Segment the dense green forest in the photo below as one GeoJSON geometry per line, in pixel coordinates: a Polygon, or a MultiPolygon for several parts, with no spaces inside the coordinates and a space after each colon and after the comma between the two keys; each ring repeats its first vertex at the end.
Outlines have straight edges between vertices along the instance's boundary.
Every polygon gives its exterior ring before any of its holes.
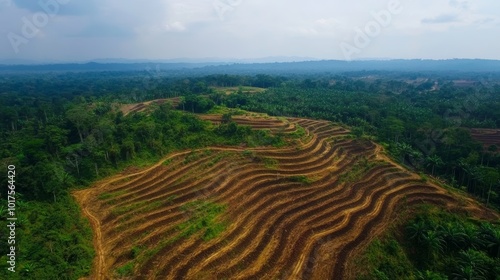
{"type": "Polygon", "coordinates": [[[429,205],[422,205],[414,209],[407,209],[397,222],[393,224],[388,233],[373,242],[367,249],[365,254],[355,261],[358,272],[357,279],[411,279],[434,280],[457,279],[500,279],[500,226],[474,221],[463,215],[447,212],[435,206],[429,205]]]}
{"type": "MultiPolygon", "coordinates": [[[[76,279],[89,274],[93,257],[92,236],[88,223],[80,214],[78,207],[70,195],[70,190],[87,187],[95,181],[120,171],[129,166],[147,166],[172,151],[215,145],[285,145],[281,136],[236,125],[227,115],[227,122],[217,127],[199,119],[192,113],[204,113],[218,105],[281,116],[309,117],[340,122],[351,126],[353,136],[374,139],[382,143],[394,157],[409,168],[467,192],[492,207],[500,207],[500,153],[495,145],[485,147],[471,137],[469,128],[500,128],[500,82],[486,75],[470,74],[476,79],[465,85],[455,83],[463,77],[421,78],[418,73],[354,73],[344,76],[324,74],[311,78],[266,75],[242,76],[217,74],[195,77],[172,78],[159,71],[107,72],[24,74],[7,74],[0,77],[0,161],[5,174],[9,165],[16,165],[17,231],[17,279],[52,279],[55,274],[61,279],[76,279]],[[119,109],[120,103],[130,103],[182,96],[181,104],[178,111],[168,103],[153,107],[149,113],[135,113],[125,116],[119,109]],[[219,92],[217,87],[255,86],[268,89],[262,93],[248,94],[241,89],[229,95],[219,92]]],[[[7,247],[1,246],[1,279],[13,279],[7,270],[7,247]]],[[[500,262],[493,252],[496,247],[481,248],[478,254],[486,261],[500,262]]],[[[0,208],[2,217],[6,217],[6,193],[1,194],[0,208]]],[[[444,225],[435,222],[423,222],[432,230],[444,225]]],[[[5,227],[0,233],[0,239],[6,240],[9,233],[5,227]]],[[[8,185],[6,175],[0,179],[3,186],[8,185]]],[[[419,269],[435,269],[422,263],[419,269]]],[[[462,251],[454,250],[453,254],[461,257],[462,251]]],[[[485,230],[480,226],[474,226],[476,231],[485,230]]],[[[483,277],[490,280],[493,272],[483,277]]],[[[464,253],[477,254],[464,249],[464,253]]]]}

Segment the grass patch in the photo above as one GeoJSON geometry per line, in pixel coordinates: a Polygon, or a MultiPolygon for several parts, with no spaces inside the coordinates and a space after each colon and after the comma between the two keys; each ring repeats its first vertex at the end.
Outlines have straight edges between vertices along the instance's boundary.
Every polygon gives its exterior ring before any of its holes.
{"type": "Polygon", "coordinates": [[[147,205],[147,206],[140,209],[133,213],[138,213],[149,212],[156,209],[161,207],[161,206],[165,203],[161,201],[158,201],[151,203],[147,205]]]}
{"type": "Polygon", "coordinates": [[[279,163],[276,159],[268,158],[264,158],[266,157],[262,158],[262,161],[265,167],[269,169],[277,169],[279,164],[279,163]]]}
{"type": "MultiPolygon", "coordinates": [[[[128,205],[115,208],[111,210],[112,214],[117,215],[121,215],[130,211],[132,211],[143,206],[147,205],[150,202],[144,201],[140,202],[139,202],[128,205]]],[[[153,205],[152,203],[151,205],[153,205]]]]}
{"type": "Polygon", "coordinates": [[[242,153],[243,156],[248,158],[252,158],[252,160],[255,156],[255,153],[252,151],[246,150],[245,149],[242,153]]]}
{"type": "Polygon", "coordinates": [[[124,194],[128,191],[124,190],[121,190],[121,191],[105,193],[100,194],[98,197],[99,200],[105,200],[113,198],[115,198],[124,194]]]}
{"type": "Polygon", "coordinates": [[[248,113],[249,112],[240,109],[228,108],[228,107],[216,105],[206,113],[209,114],[218,114],[222,115],[226,114],[235,115],[244,115],[248,113]]]}
{"type": "Polygon", "coordinates": [[[272,146],[278,148],[283,147],[287,145],[286,138],[284,133],[279,133],[274,134],[268,129],[257,129],[259,130],[254,130],[245,137],[244,142],[248,143],[249,147],[272,146]]]}
{"type": "Polygon", "coordinates": [[[172,195],[168,197],[167,198],[165,202],[165,204],[172,204],[173,200],[175,200],[177,197],[177,195],[172,195]]]}
{"type": "Polygon", "coordinates": [[[428,180],[428,176],[427,176],[423,173],[419,173],[421,180],[421,182],[426,183],[428,180]]]}
{"type": "Polygon", "coordinates": [[[369,161],[367,158],[363,157],[362,159],[357,161],[349,170],[342,174],[339,178],[339,182],[344,183],[352,183],[358,181],[373,167],[378,164],[377,162],[369,161]]]}
{"type": "Polygon", "coordinates": [[[171,165],[170,164],[174,161],[172,160],[174,159],[170,158],[166,160],[161,164],[165,166],[171,165]]]}
{"type": "Polygon", "coordinates": [[[180,237],[188,237],[200,231],[203,231],[202,240],[209,240],[218,236],[226,227],[225,223],[219,221],[219,216],[226,210],[226,206],[207,201],[196,200],[198,201],[189,202],[180,208],[189,216],[188,220],[179,225],[178,227],[181,232],[180,237]]]}
{"type": "Polygon", "coordinates": [[[202,158],[203,157],[207,157],[212,155],[214,151],[211,149],[205,149],[201,151],[191,151],[184,159],[183,164],[185,165],[198,160],[202,158]]]}
{"type": "Polygon", "coordinates": [[[370,244],[361,258],[356,261],[356,265],[364,270],[358,274],[356,278],[360,280],[383,279],[415,279],[413,273],[414,269],[412,264],[406,255],[404,250],[393,236],[387,236],[382,239],[376,239],[370,244]]]}
{"type": "Polygon", "coordinates": [[[131,254],[133,255],[137,254],[134,258],[136,263],[140,266],[145,263],[149,261],[150,261],[150,259],[164,248],[180,239],[180,235],[175,237],[161,240],[158,244],[155,244],[155,246],[151,248],[146,249],[142,247],[136,246],[132,247],[131,254]],[[138,248],[138,250],[134,250],[134,248],[138,248]]]}
{"type": "Polygon", "coordinates": [[[313,181],[312,179],[304,175],[296,175],[298,176],[293,176],[289,177],[289,180],[293,182],[299,182],[297,183],[307,184],[307,185],[312,183],[313,181]]]}
{"type": "Polygon", "coordinates": [[[140,254],[142,250],[142,247],[140,246],[134,245],[136,246],[133,246],[130,252],[130,255],[132,259],[133,259],[137,258],[140,254]]]}
{"type": "Polygon", "coordinates": [[[232,156],[232,153],[226,151],[221,153],[220,153],[216,155],[213,159],[206,164],[207,167],[211,167],[219,162],[223,159],[232,156]]]}
{"type": "Polygon", "coordinates": [[[202,157],[204,153],[197,151],[191,151],[185,158],[183,162],[184,165],[188,164],[197,160],[201,158],[202,157]]]}
{"type": "Polygon", "coordinates": [[[116,274],[120,277],[130,276],[133,275],[134,269],[134,263],[132,260],[124,265],[116,269],[116,274]]]}
{"type": "Polygon", "coordinates": [[[296,124],[296,130],[293,132],[289,134],[291,138],[296,139],[300,139],[307,135],[307,134],[306,130],[302,127],[300,125],[296,124]]]}

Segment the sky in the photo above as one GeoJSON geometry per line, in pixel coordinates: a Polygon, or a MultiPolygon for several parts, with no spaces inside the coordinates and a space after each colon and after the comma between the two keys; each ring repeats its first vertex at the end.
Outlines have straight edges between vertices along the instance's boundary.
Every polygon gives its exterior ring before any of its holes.
{"type": "Polygon", "coordinates": [[[424,59],[478,58],[487,59],[500,59],[500,0],[361,0],[355,1],[333,0],[159,0],[0,0],[0,60],[75,61],[110,58],[141,59],[172,59],[179,58],[202,59],[249,59],[269,57],[281,57],[348,60],[355,59],[419,58],[424,59]]]}

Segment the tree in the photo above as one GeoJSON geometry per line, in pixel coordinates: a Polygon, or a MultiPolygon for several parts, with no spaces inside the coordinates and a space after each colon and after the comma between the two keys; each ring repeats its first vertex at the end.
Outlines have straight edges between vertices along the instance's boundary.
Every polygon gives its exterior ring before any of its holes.
{"type": "Polygon", "coordinates": [[[75,144],[73,145],[67,146],[63,151],[66,155],[66,163],[72,167],[76,168],[77,174],[79,178],[80,175],[80,164],[81,158],[80,153],[82,146],[82,144],[75,144]]]}
{"type": "Polygon", "coordinates": [[[19,117],[18,113],[15,109],[10,107],[2,106],[0,109],[0,119],[3,124],[4,124],[4,128],[6,129],[9,127],[12,131],[16,131],[18,126],[17,124],[19,117]]]}
{"type": "Polygon", "coordinates": [[[223,124],[227,124],[231,122],[232,122],[232,115],[230,113],[226,113],[222,115],[221,122],[223,124]]]}
{"type": "Polygon", "coordinates": [[[487,207],[489,204],[493,186],[498,185],[500,180],[500,175],[498,171],[496,169],[488,167],[482,167],[479,172],[481,172],[481,174],[480,179],[485,186],[483,186],[488,188],[487,197],[487,207]]]}
{"type": "Polygon", "coordinates": [[[456,272],[452,273],[453,278],[451,279],[456,280],[486,280],[484,277],[478,276],[476,272],[472,266],[470,265],[461,265],[454,271],[456,272]]]}
{"type": "MultiPolygon", "coordinates": [[[[461,158],[460,160],[459,158],[458,165],[459,167],[462,171],[462,177],[460,186],[464,184],[466,175],[469,176],[472,172],[471,166],[467,163],[465,159],[461,158]]],[[[467,187],[469,186],[468,184],[467,187]]]]}
{"type": "Polygon", "coordinates": [[[464,236],[463,234],[464,243],[461,248],[467,249],[471,248],[473,249],[477,249],[481,247],[482,246],[482,242],[479,233],[474,226],[465,226],[464,229],[464,236]]]}
{"type": "Polygon", "coordinates": [[[424,236],[428,227],[425,222],[424,220],[419,220],[414,222],[407,226],[407,231],[410,239],[417,241],[419,245],[420,244],[424,242],[424,236]]]}
{"type": "Polygon", "coordinates": [[[488,147],[488,151],[494,154],[498,152],[498,148],[497,145],[491,145],[488,147]]]}
{"type": "Polygon", "coordinates": [[[70,109],[66,111],[66,117],[74,124],[77,129],[80,140],[83,144],[83,136],[87,134],[91,129],[93,125],[96,120],[95,115],[93,111],[88,109],[84,104],[80,104],[82,105],[77,105],[70,109]]]}
{"type": "Polygon", "coordinates": [[[215,103],[211,100],[207,98],[196,95],[186,95],[181,102],[181,103],[183,110],[188,110],[192,112],[193,113],[204,113],[208,111],[215,106],[215,103]]]}
{"type": "Polygon", "coordinates": [[[441,232],[437,230],[427,230],[423,236],[424,243],[423,241],[423,243],[428,249],[431,254],[435,252],[443,252],[445,248],[444,245],[444,241],[441,232]]]}
{"type": "Polygon", "coordinates": [[[461,248],[464,243],[464,241],[466,237],[464,233],[464,230],[462,225],[458,223],[448,223],[442,227],[443,238],[446,244],[446,248],[449,250],[457,250],[461,248]]]}
{"type": "Polygon", "coordinates": [[[459,258],[454,274],[453,272],[454,279],[481,280],[486,279],[486,265],[488,257],[482,252],[470,249],[465,251],[461,251],[459,254],[459,258]]]}
{"type": "Polygon", "coordinates": [[[397,143],[396,146],[396,150],[400,157],[401,157],[401,161],[404,163],[407,157],[411,155],[414,151],[411,145],[410,145],[406,143],[397,143]]]}
{"type": "Polygon", "coordinates": [[[67,143],[67,136],[69,133],[69,131],[55,125],[47,125],[45,128],[44,132],[44,136],[47,149],[49,153],[54,154],[59,158],[59,155],[61,151],[67,143]]]}
{"type": "Polygon", "coordinates": [[[416,278],[419,280],[446,280],[448,279],[446,276],[432,271],[427,270],[424,272],[418,271],[416,274],[416,278]]]}
{"type": "Polygon", "coordinates": [[[496,258],[500,258],[500,229],[496,228],[495,228],[490,224],[486,223],[482,223],[484,224],[481,224],[480,233],[481,239],[486,248],[490,251],[491,256],[496,258]]]}
{"type": "Polygon", "coordinates": [[[397,144],[399,142],[399,138],[402,134],[404,131],[404,122],[401,120],[395,117],[390,117],[385,120],[386,134],[394,136],[394,140],[397,144]]]}
{"type": "Polygon", "coordinates": [[[68,189],[71,184],[72,184],[73,180],[69,173],[66,172],[63,167],[60,163],[55,162],[50,165],[50,167],[53,171],[53,180],[52,178],[53,183],[49,185],[51,186],[50,187],[49,191],[51,192],[53,196],[54,202],[57,202],[56,194],[61,192],[62,191],[68,189]]]}
{"type": "Polygon", "coordinates": [[[442,165],[443,163],[442,159],[439,156],[435,155],[431,155],[426,158],[426,162],[427,166],[431,166],[432,170],[431,174],[432,174],[433,177],[435,172],[435,167],[438,167],[442,165]]]}

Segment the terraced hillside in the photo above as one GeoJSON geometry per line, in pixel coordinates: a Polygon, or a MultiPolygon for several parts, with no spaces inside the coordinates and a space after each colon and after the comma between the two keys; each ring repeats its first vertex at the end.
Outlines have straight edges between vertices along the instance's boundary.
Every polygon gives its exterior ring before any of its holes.
{"type": "Polygon", "coordinates": [[[471,136],[476,140],[482,143],[487,150],[490,146],[495,145],[500,148],[500,130],[498,129],[485,129],[473,128],[475,129],[471,129],[471,136]]]}
{"type": "Polygon", "coordinates": [[[130,113],[138,112],[142,112],[152,105],[160,105],[169,102],[171,103],[173,107],[177,107],[181,102],[181,98],[179,97],[173,97],[175,98],[171,98],[159,99],[145,102],[130,104],[121,105],[120,110],[124,115],[128,115],[130,113]]]}
{"type": "MultiPolygon", "coordinates": [[[[131,276],[135,279],[349,279],[349,259],[387,226],[401,208],[417,203],[428,202],[481,215],[487,212],[468,199],[457,197],[436,186],[423,182],[420,177],[404,170],[385,157],[378,146],[371,142],[347,137],[347,130],[325,121],[294,118],[283,119],[240,116],[232,119],[238,123],[283,134],[294,133],[301,135],[294,145],[284,148],[263,147],[250,149],[243,147],[218,147],[172,154],[151,167],[133,174],[121,174],[98,183],[95,187],[74,193],[94,226],[97,255],[92,279],[110,279],[131,276]]],[[[205,114],[204,119],[217,123],[221,122],[221,116],[205,114]]]]}

